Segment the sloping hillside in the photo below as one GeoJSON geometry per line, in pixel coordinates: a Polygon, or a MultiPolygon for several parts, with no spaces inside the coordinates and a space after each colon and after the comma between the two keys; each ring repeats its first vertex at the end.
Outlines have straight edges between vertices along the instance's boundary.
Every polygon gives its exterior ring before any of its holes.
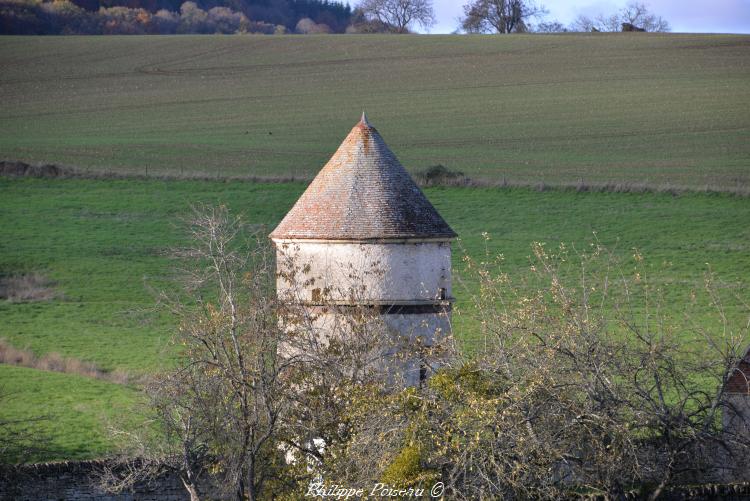
{"type": "Polygon", "coordinates": [[[572,35],[482,36],[124,37],[0,38],[0,90],[4,113],[0,117],[0,159],[58,163],[106,171],[194,173],[217,175],[311,176],[322,165],[364,108],[408,169],[415,170],[439,163],[475,178],[546,183],[641,183],[730,189],[749,185],[750,131],[750,37],[721,35],[582,34],[572,35]]]}

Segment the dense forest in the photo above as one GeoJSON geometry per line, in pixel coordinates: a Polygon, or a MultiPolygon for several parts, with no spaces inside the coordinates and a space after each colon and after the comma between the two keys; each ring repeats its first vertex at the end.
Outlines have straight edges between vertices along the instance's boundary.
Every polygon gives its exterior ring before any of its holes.
{"type": "Polygon", "coordinates": [[[0,0],[0,34],[161,34],[184,33],[263,33],[267,34],[292,32],[305,33],[328,32],[343,33],[351,23],[352,9],[349,4],[328,0],[62,0],[47,1],[37,0],[0,0]]]}

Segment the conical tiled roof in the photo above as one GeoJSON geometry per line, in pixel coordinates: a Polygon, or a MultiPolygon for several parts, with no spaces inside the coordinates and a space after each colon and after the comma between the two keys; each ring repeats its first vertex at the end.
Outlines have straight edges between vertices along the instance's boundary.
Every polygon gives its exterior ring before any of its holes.
{"type": "Polygon", "coordinates": [[[457,236],[435,209],[363,114],[362,120],[354,127],[333,156],[311,183],[304,193],[269,237],[277,239],[367,240],[417,238],[452,238],[457,236]]]}

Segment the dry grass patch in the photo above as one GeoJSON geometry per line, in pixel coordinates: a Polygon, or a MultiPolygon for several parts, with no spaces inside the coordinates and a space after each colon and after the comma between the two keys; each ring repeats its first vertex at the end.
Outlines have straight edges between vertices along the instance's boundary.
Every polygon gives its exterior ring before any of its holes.
{"type": "Polygon", "coordinates": [[[42,274],[34,272],[32,273],[0,277],[0,298],[13,302],[46,301],[53,299],[58,296],[54,287],[55,283],[42,274]]]}
{"type": "Polygon", "coordinates": [[[13,346],[4,339],[0,339],[0,363],[31,368],[39,370],[72,374],[99,379],[119,384],[127,384],[131,381],[128,373],[120,370],[109,372],[104,371],[91,362],[87,362],[74,358],[64,357],[58,353],[49,353],[41,356],[37,356],[29,350],[20,349],[13,346]]]}
{"type": "MultiPolygon", "coordinates": [[[[437,164],[412,172],[412,176],[421,187],[460,187],[526,189],[541,191],[609,192],[614,193],[660,193],[677,195],[685,193],[728,194],[743,197],[750,197],[750,178],[740,177],[733,177],[730,184],[682,184],[662,181],[640,182],[623,181],[617,182],[591,181],[580,178],[574,182],[551,178],[547,180],[527,180],[504,177],[499,179],[493,178],[469,177],[464,172],[452,169],[441,164],[437,164]]],[[[33,165],[18,161],[0,161],[0,177],[27,177],[68,179],[121,180],[204,181],[266,183],[271,184],[310,183],[314,176],[306,175],[224,175],[219,172],[209,172],[194,170],[185,171],[165,169],[121,172],[114,170],[95,170],[50,164],[40,165],[33,165]]]]}

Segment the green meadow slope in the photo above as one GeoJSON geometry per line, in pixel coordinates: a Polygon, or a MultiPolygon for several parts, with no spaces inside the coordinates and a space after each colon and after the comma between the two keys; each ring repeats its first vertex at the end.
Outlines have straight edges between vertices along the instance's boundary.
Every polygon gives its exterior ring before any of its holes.
{"type": "MultiPolygon", "coordinates": [[[[108,371],[124,371],[136,376],[169,366],[173,353],[168,341],[174,325],[171,319],[155,311],[153,291],[168,287],[170,275],[169,249],[184,242],[179,222],[193,204],[227,204],[231,210],[268,229],[278,222],[305,188],[301,183],[269,184],[238,182],[134,180],[49,180],[0,178],[0,275],[38,271],[56,282],[57,297],[50,301],[13,303],[0,300],[0,336],[19,348],[31,349],[37,356],[53,352],[91,362],[108,371]]],[[[531,241],[547,242],[551,247],[562,241],[583,249],[594,237],[626,258],[638,247],[647,258],[652,282],[662,288],[668,309],[678,316],[689,300],[690,289],[700,289],[707,261],[731,289],[746,299],[750,262],[750,205],[747,198],[726,195],[631,193],[577,193],[573,191],[479,188],[430,188],[425,193],[461,237],[454,254],[455,294],[459,300],[454,332],[469,348],[476,339],[467,298],[469,292],[459,283],[462,248],[472,256],[481,257],[486,242],[480,233],[488,231],[490,251],[504,253],[503,270],[513,278],[521,276],[529,263],[531,241]]],[[[51,438],[54,452],[45,458],[94,457],[113,446],[106,438],[106,426],[137,403],[137,393],[130,387],[68,375],[0,365],[0,385],[15,395],[0,407],[0,418],[49,414],[55,420],[40,424],[40,432],[51,438]],[[106,410],[116,404],[118,411],[106,410]]],[[[731,318],[738,312],[731,303],[726,305],[731,318]]]]}
{"type": "Polygon", "coordinates": [[[9,37],[0,38],[0,159],[58,163],[102,171],[201,173],[222,175],[313,176],[364,109],[406,166],[413,170],[440,163],[479,179],[533,183],[616,183],[745,189],[750,186],[750,36],[657,34],[577,34],[571,35],[485,36],[344,36],[9,37]]]}

